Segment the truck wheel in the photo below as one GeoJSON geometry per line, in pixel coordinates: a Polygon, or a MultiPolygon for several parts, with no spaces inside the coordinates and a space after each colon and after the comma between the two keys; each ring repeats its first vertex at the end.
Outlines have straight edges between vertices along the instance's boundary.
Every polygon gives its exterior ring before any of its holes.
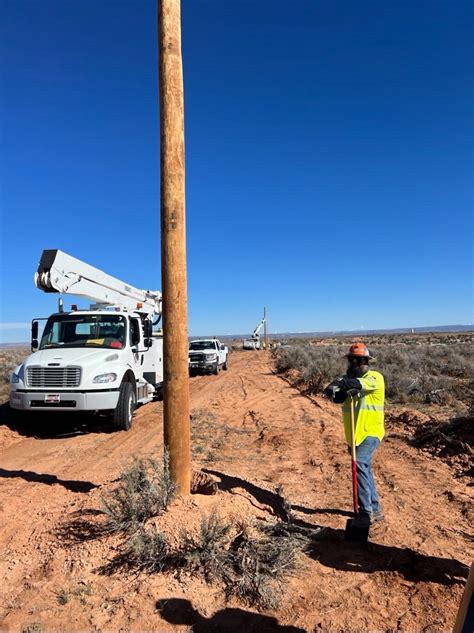
{"type": "Polygon", "coordinates": [[[156,387],[155,395],[155,399],[158,401],[163,401],[164,395],[164,389],[163,385],[156,387]]]}
{"type": "Polygon", "coordinates": [[[114,414],[114,426],[119,430],[123,430],[128,431],[132,425],[133,412],[136,405],[136,395],[132,384],[128,382],[123,382],[120,387],[119,398],[114,414]]]}
{"type": "Polygon", "coordinates": [[[213,372],[211,372],[215,375],[218,375],[219,373],[220,365],[219,367],[219,362],[218,359],[214,368],[213,367],[213,372]]]}
{"type": "Polygon", "coordinates": [[[225,361],[223,365],[223,369],[226,370],[227,370],[229,365],[228,362],[228,353],[225,360],[225,361]]]}

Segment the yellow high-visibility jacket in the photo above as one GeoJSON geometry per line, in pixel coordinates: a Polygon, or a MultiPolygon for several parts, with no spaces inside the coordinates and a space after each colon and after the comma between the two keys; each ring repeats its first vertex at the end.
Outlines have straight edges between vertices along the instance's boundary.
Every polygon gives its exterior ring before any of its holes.
{"type": "MultiPolygon", "coordinates": [[[[361,390],[358,396],[354,396],[355,430],[355,445],[358,446],[369,436],[377,437],[381,442],[385,434],[384,425],[384,405],[385,391],[384,378],[380,372],[369,370],[362,377],[358,379],[361,385],[361,390]]],[[[350,405],[350,397],[347,397],[343,404],[343,418],[345,435],[347,443],[351,446],[350,405]]]]}

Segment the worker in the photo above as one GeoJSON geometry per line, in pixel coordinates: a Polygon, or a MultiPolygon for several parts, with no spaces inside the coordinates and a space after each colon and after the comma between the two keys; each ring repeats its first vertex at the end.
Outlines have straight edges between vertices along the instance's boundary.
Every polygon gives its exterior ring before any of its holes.
{"type": "Polygon", "coordinates": [[[345,435],[350,451],[351,441],[350,400],[354,401],[358,499],[359,505],[358,512],[353,524],[358,527],[364,528],[371,524],[384,520],[372,470],[372,461],[374,453],[380,444],[384,436],[384,402],[385,388],[382,374],[369,368],[369,361],[374,360],[364,342],[353,343],[346,355],[348,366],[346,374],[330,383],[324,391],[325,395],[334,402],[343,405],[343,419],[345,435]]]}

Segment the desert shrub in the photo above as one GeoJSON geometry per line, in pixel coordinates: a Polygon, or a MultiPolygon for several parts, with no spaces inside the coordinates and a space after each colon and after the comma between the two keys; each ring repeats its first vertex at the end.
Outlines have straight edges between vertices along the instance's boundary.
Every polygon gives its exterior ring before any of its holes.
{"type": "Polygon", "coordinates": [[[148,528],[140,527],[130,538],[121,559],[126,562],[126,566],[150,573],[165,571],[174,567],[175,557],[165,535],[155,528],[148,528]]]}
{"type": "Polygon", "coordinates": [[[0,403],[7,401],[10,388],[10,379],[11,373],[15,368],[18,365],[23,362],[30,352],[26,346],[24,347],[19,347],[0,349],[0,403]]]}
{"type": "Polygon", "coordinates": [[[202,574],[207,580],[224,577],[228,553],[226,549],[229,542],[232,525],[223,521],[216,512],[212,512],[209,516],[202,516],[199,533],[196,537],[185,530],[181,533],[181,544],[179,553],[183,567],[192,573],[202,574]]]}
{"type": "Polygon", "coordinates": [[[107,565],[105,571],[110,572],[119,566],[151,573],[176,571],[181,574],[186,573],[203,578],[208,582],[217,581],[223,583],[226,594],[236,596],[245,603],[262,608],[269,608],[277,606],[285,578],[295,569],[299,553],[306,548],[309,539],[293,532],[290,526],[286,529],[269,526],[263,530],[237,522],[223,520],[216,511],[207,516],[203,515],[198,534],[185,529],[181,531],[178,544],[172,547],[166,536],[155,526],[147,527],[141,526],[126,539],[124,547],[116,559],[107,565]]]}
{"type": "Polygon", "coordinates": [[[276,532],[273,527],[264,531],[263,536],[257,539],[245,528],[231,546],[229,559],[231,563],[226,579],[226,590],[229,595],[235,595],[250,605],[254,605],[264,608],[275,608],[279,604],[282,588],[282,581],[295,570],[299,553],[307,547],[307,541],[287,531],[276,532]]]}
{"type": "Polygon", "coordinates": [[[342,359],[343,353],[341,346],[325,346],[315,347],[308,345],[304,346],[300,345],[287,347],[274,350],[275,365],[277,373],[284,373],[295,368],[299,373],[299,378],[302,383],[305,383],[306,390],[311,393],[320,393],[328,383],[335,377],[343,373],[344,363],[342,359]]]}
{"type": "MultiPolygon", "coordinates": [[[[375,343],[369,347],[376,360],[372,365],[374,369],[380,369],[385,378],[387,398],[395,402],[404,403],[413,402],[417,403],[449,405],[459,401],[469,405],[473,399],[472,383],[470,379],[474,372],[474,365],[469,345],[460,343],[444,344],[430,344],[426,343],[406,344],[396,341],[392,343],[375,343]]],[[[346,371],[346,363],[343,357],[347,350],[348,345],[311,345],[308,341],[304,344],[274,350],[275,370],[281,374],[295,369],[298,375],[294,380],[308,393],[320,393],[329,382],[346,371]]]]}
{"type": "Polygon", "coordinates": [[[107,517],[107,522],[106,526],[109,531],[134,531],[149,518],[157,516],[166,510],[176,491],[175,485],[171,480],[169,468],[169,458],[166,452],[162,464],[151,458],[137,458],[123,470],[119,478],[119,482],[116,488],[102,496],[102,509],[107,517]]]}

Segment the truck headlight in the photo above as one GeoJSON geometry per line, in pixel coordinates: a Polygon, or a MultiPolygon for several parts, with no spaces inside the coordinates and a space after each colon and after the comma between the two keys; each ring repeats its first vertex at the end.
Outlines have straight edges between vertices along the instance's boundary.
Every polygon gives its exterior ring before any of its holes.
{"type": "Polygon", "coordinates": [[[13,372],[12,372],[10,380],[11,384],[16,384],[20,382],[20,379],[19,375],[13,372]]]}
{"type": "Polygon", "coordinates": [[[206,356],[206,361],[210,362],[213,361],[217,360],[217,354],[211,354],[206,356]]]}
{"type": "Polygon", "coordinates": [[[107,383],[114,382],[117,378],[117,374],[115,373],[103,373],[105,374],[101,374],[94,377],[92,382],[95,383],[107,383]]]}

